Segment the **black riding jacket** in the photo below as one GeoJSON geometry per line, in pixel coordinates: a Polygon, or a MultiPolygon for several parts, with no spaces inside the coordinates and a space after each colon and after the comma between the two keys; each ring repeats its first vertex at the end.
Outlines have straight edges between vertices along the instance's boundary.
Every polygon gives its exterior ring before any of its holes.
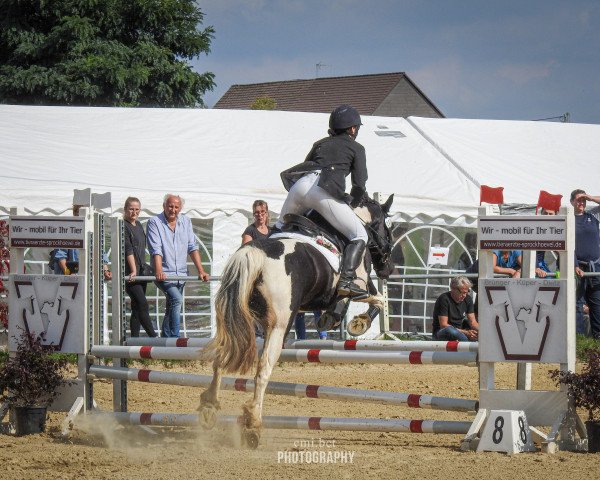
{"type": "Polygon", "coordinates": [[[345,133],[324,138],[316,142],[306,157],[305,161],[281,173],[281,177],[285,187],[288,191],[294,183],[307,172],[321,170],[318,185],[335,198],[341,200],[345,199],[346,176],[351,174],[352,188],[351,195],[355,201],[361,198],[366,190],[366,183],[368,176],[366,164],[366,156],[364,147],[353,139],[350,135],[345,133]]]}

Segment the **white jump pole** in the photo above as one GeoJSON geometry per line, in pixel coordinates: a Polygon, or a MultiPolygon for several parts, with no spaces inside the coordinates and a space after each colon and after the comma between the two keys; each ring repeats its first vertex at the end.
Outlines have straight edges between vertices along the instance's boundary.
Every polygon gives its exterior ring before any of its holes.
{"type": "Polygon", "coordinates": [[[380,351],[423,351],[468,352],[478,352],[478,342],[438,341],[401,341],[379,340],[348,340],[344,341],[324,340],[297,340],[285,343],[285,348],[302,349],[317,349],[346,350],[350,351],[357,350],[380,351]]]}
{"type": "Polygon", "coordinates": [[[409,364],[413,365],[424,364],[463,365],[473,366],[477,366],[477,354],[473,352],[383,352],[319,350],[315,349],[313,350],[282,350],[279,361],[298,362],[325,363],[357,363],[380,364],[409,364]]]}
{"type": "MultiPolygon", "coordinates": [[[[477,366],[477,354],[473,352],[372,352],[350,351],[316,350],[287,350],[283,349],[278,361],[297,362],[326,363],[358,363],[381,364],[436,364],[477,366]]],[[[108,346],[94,345],[90,350],[91,355],[98,358],[160,359],[179,360],[195,360],[201,357],[202,351],[200,347],[185,348],[169,347],[158,347],[144,346],[140,347],[122,346],[108,346]]]]}
{"type": "MultiPolygon", "coordinates": [[[[269,382],[266,389],[266,394],[293,396],[303,398],[312,398],[386,404],[407,406],[414,408],[425,408],[456,411],[473,412],[478,409],[478,401],[472,400],[393,392],[335,387],[277,382],[269,382]]],[[[89,374],[98,378],[102,378],[195,387],[208,387],[212,380],[212,375],[202,375],[128,368],[95,365],[90,367],[89,374]]],[[[221,383],[221,389],[225,390],[245,392],[254,392],[255,384],[253,379],[223,377],[221,383]]]]}
{"type": "MultiPolygon", "coordinates": [[[[383,432],[410,433],[457,434],[466,434],[470,426],[470,422],[464,421],[416,420],[399,419],[395,420],[356,418],[315,417],[271,416],[264,416],[261,421],[264,429],[287,429],[310,430],[383,432]]],[[[90,414],[92,418],[99,417],[113,419],[118,423],[126,425],[167,426],[199,426],[198,415],[192,414],[121,412],[112,413],[97,412],[90,414]]],[[[217,419],[217,426],[234,426],[243,424],[243,416],[224,416],[217,419]]]]}
{"type": "MultiPolygon", "coordinates": [[[[373,340],[348,340],[344,341],[324,340],[293,340],[285,343],[285,348],[290,349],[346,350],[351,351],[357,350],[380,351],[434,351],[457,352],[478,352],[478,342],[438,341],[407,341],[373,340]]],[[[129,337],[127,341],[127,346],[149,346],[172,347],[204,347],[212,339],[208,338],[167,338],[129,337]]],[[[257,338],[257,346],[263,346],[263,339],[257,338]]]]}
{"type": "Polygon", "coordinates": [[[158,347],[144,346],[140,347],[120,346],[112,346],[93,345],[90,350],[90,354],[97,358],[116,358],[139,359],[177,360],[199,360],[203,349],[199,347],[186,348],[168,347],[158,347]]]}
{"type": "MultiPolygon", "coordinates": [[[[126,346],[141,346],[164,347],[178,347],[182,348],[187,347],[204,347],[213,339],[209,338],[183,338],[145,337],[129,337],[126,341],[126,346]]],[[[257,339],[257,344],[262,345],[262,339],[257,339]]]]}

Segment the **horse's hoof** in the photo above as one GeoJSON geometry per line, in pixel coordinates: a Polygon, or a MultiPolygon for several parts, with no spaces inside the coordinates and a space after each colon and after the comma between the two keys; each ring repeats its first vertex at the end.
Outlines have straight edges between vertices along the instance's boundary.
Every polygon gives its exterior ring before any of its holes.
{"type": "Polygon", "coordinates": [[[260,436],[257,430],[245,430],[242,434],[242,440],[245,445],[250,449],[254,450],[258,447],[260,436]]]}
{"type": "Polygon", "coordinates": [[[319,331],[327,331],[332,330],[338,327],[341,322],[341,318],[339,318],[335,313],[328,311],[324,311],[316,326],[319,331]]]}
{"type": "Polygon", "coordinates": [[[203,429],[208,430],[212,429],[216,425],[217,419],[217,414],[218,408],[212,405],[202,405],[199,410],[199,421],[200,425],[203,429]]]}
{"type": "Polygon", "coordinates": [[[359,336],[364,334],[369,328],[371,324],[372,320],[367,316],[360,315],[353,318],[347,325],[346,329],[349,334],[353,336],[359,336]]]}

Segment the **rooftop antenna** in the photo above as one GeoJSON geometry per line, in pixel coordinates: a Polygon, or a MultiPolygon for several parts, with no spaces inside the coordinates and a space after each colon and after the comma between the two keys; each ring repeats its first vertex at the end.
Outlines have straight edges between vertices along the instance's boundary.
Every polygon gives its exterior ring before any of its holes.
{"type": "Polygon", "coordinates": [[[323,67],[325,67],[329,66],[321,62],[320,62],[316,64],[316,78],[320,78],[319,77],[320,72],[323,67]]]}
{"type": "Polygon", "coordinates": [[[571,113],[567,112],[565,114],[558,116],[550,117],[539,119],[532,120],[535,121],[543,121],[554,120],[558,120],[563,123],[569,123],[570,121],[570,114],[571,113]]]}

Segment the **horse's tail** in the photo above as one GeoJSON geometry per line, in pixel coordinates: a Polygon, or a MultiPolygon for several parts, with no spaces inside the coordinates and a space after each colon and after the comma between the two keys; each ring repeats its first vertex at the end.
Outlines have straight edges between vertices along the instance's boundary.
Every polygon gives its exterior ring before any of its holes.
{"type": "Polygon", "coordinates": [[[251,246],[247,246],[238,250],[229,260],[222,275],[220,287],[215,297],[216,319],[216,336],[207,347],[208,353],[214,353],[221,367],[227,372],[247,373],[252,367],[257,356],[255,326],[255,315],[250,306],[251,298],[257,278],[262,272],[266,257],[265,253],[259,249],[251,246]]]}

